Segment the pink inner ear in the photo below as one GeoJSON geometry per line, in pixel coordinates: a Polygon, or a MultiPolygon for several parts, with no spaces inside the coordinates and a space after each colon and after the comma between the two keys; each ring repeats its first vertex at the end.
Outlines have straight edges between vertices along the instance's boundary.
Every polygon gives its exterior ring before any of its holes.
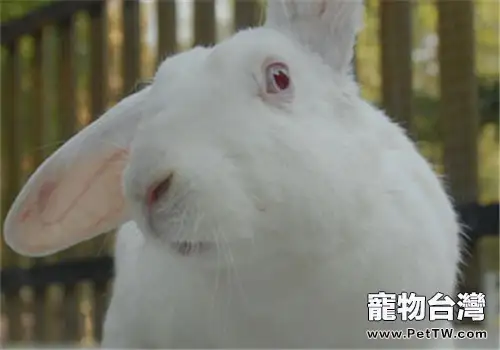
{"type": "Polygon", "coordinates": [[[124,99],[70,139],[44,162],[35,172],[24,186],[11,207],[4,224],[4,232],[5,242],[18,253],[34,256],[41,256],[50,254],[115,228],[124,222],[127,218],[121,184],[122,174],[127,162],[129,148],[143,115],[141,111],[142,103],[148,96],[149,87],[124,99]]]}
{"type": "Polygon", "coordinates": [[[38,195],[37,208],[39,212],[43,212],[51,195],[57,187],[57,183],[52,181],[48,181],[44,183],[41,187],[38,195]]]}
{"type": "MultiPolygon", "coordinates": [[[[43,168],[40,174],[35,174],[34,183],[28,184],[24,190],[28,193],[24,200],[20,203],[14,220],[8,220],[6,233],[12,243],[26,254],[37,254],[41,252],[59,250],[102,233],[115,227],[125,219],[124,200],[121,187],[121,176],[127,160],[128,152],[124,150],[115,150],[104,155],[91,156],[64,169],[59,169],[54,175],[46,173],[43,168]]],[[[54,166],[52,163],[47,169],[53,170],[54,166]]]]}

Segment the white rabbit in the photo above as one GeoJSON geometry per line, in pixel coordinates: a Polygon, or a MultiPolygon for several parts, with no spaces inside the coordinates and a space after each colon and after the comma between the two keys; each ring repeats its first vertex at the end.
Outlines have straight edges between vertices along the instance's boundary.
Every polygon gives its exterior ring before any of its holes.
{"type": "Polygon", "coordinates": [[[363,1],[269,1],[265,26],[244,30],[211,48],[198,47],[164,60],[150,86],[118,103],[98,120],[73,137],[37,170],[19,194],[6,219],[5,241],[18,252],[33,256],[47,255],[120,226],[116,248],[116,278],[104,328],[103,348],[310,348],[441,347],[446,345],[430,339],[368,340],[365,330],[452,327],[445,321],[402,322],[368,322],[367,293],[411,291],[429,298],[438,292],[453,294],[460,255],[460,228],[451,204],[437,176],[402,130],[383,113],[361,99],[350,71],[356,32],[361,28],[363,1]]]}

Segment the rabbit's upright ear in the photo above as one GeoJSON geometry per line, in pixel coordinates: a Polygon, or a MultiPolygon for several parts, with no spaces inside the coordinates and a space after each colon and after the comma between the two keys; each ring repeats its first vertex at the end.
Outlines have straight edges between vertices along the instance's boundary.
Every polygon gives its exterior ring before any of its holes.
{"type": "Polygon", "coordinates": [[[61,250],[114,228],[127,219],[121,185],[121,175],[127,161],[128,149],[134,135],[141,116],[141,106],[149,88],[145,89],[124,99],[108,111],[100,118],[82,130],[61,147],[38,168],[24,186],[11,207],[5,221],[4,230],[5,241],[16,252],[30,256],[42,256],[61,250]]]}
{"type": "Polygon", "coordinates": [[[344,73],[349,71],[353,55],[353,50],[357,34],[362,27],[364,6],[363,0],[268,0],[265,26],[277,29],[292,37],[312,52],[320,55],[335,71],[344,73]]]}

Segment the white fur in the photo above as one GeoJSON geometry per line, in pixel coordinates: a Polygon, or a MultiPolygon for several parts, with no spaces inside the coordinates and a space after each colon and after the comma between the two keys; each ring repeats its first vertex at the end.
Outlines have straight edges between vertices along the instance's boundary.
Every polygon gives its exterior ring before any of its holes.
{"type": "Polygon", "coordinates": [[[426,340],[376,342],[367,340],[365,330],[441,327],[448,326],[447,322],[371,323],[367,321],[367,294],[382,291],[398,293],[402,290],[432,297],[437,291],[453,294],[459,256],[459,228],[449,200],[437,177],[403,132],[381,112],[362,100],[346,71],[306,49],[285,32],[285,36],[270,27],[246,30],[212,48],[198,48],[166,60],[159,68],[143,111],[148,118],[141,125],[132,145],[130,161],[124,175],[124,187],[135,222],[122,227],[118,235],[116,284],[105,325],[103,347],[209,348],[280,347],[296,348],[369,347],[428,347],[432,344],[426,340]],[[268,56],[278,57],[289,65],[294,85],[294,101],[284,108],[267,103],[258,97],[260,66],[268,56]],[[145,219],[142,198],[148,184],[173,170],[176,176],[168,198],[149,218],[156,223],[153,234],[145,219]],[[168,249],[168,237],[217,242],[218,250],[197,256],[181,257],[168,249]]]}
{"type": "MultiPolygon", "coordinates": [[[[448,322],[368,322],[367,294],[382,291],[390,293],[411,292],[430,297],[437,292],[453,295],[460,253],[459,228],[454,211],[440,181],[401,128],[394,124],[386,115],[361,99],[349,72],[356,32],[361,24],[362,1],[333,1],[323,2],[271,2],[265,27],[245,30],[211,48],[196,48],[167,59],[161,64],[149,89],[143,90],[133,109],[133,141],[119,143],[130,152],[122,178],[123,190],[130,221],[119,229],[116,251],[116,278],[106,319],[102,346],[106,348],[417,348],[449,346],[427,340],[397,341],[368,341],[365,331],[369,329],[392,329],[448,327],[448,322]],[[266,95],[263,64],[271,59],[287,63],[294,88],[286,95],[266,95]],[[145,193],[151,185],[173,173],[172,188],[149,211],[145,205],[145,193]],[[184,257],[172,250],[169,242],[184,240],[209,242],[215,246],[199,254],[184,257]]],[[[82,232],[94,234],[113,222],[91,215],[96,223],[82,232]]],[[[17,210],[12,216],[11,236],[18,238],[21,225],[17,210]]],[[[106,198],[107,188],[118,185],[103,178],[99,198],[106,198]]],[[[82,208],[92,207],[92,198],[87,197],[82,208]]],[[[65,223],[86,217],[77,213],[65,223]]],[[[73,237],[73,242],[90,237],[83,234],[73,237]]],[[[26,246],[28,239],[18,239],[18,247],[26,246]]],[[[113,124],[119,119],[112,112],[113,124]]],[[[56,244],[53,238],[47,248],[56,244]]]]}

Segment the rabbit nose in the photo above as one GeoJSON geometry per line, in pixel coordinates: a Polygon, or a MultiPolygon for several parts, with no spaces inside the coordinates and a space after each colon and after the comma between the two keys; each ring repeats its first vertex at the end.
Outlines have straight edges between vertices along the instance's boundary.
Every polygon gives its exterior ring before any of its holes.
{"type": "Polygon", "coordinates": [[[157,203],[160,198],[166,194],[171,186],[173,177],[173,171],[164,180],[155,183],[148,188],[146,196],[146,204],[149,209],[156,203],[157,203]]]}

